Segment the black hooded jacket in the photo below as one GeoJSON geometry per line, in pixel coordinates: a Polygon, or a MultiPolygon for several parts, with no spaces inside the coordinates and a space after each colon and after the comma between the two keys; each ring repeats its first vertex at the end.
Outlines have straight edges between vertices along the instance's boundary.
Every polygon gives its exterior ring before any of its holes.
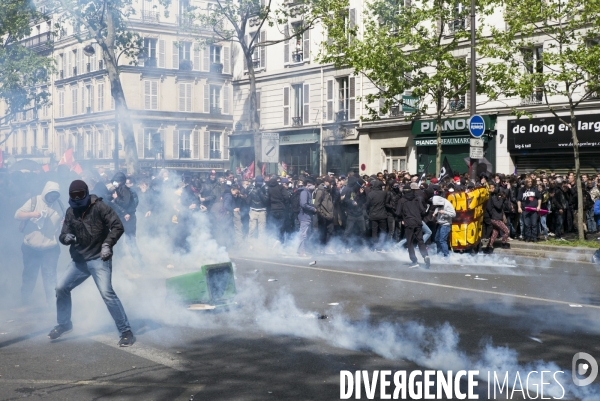
{"type": "Polygon", "coordinates": [[[368,214],[369,220],[387,220],[387,213],[386,209],[387,199],[389,195],[388,192],[382,190],[383,182],[374,179],[372,189],[367,196],[366,207],[368,214]]]}
{"type": "Polygon", "coordinates": [[[115,245],[124,232],[122,223],[115,211],[95,195],[91,195],[90,204],[84,211],[75,210],[71,207],[67,209],[64,223],[58,240],[64,245],[68,245],[64,242],[66,234],[73,234],[76,238],[76,243],[70,245],[70,254],[74,262],[82,262],[100,258],[101,247],[103,243],[107,243],[111,248],[115,245]]]}
{"type": "Polygon", "coordinates": [[[411,228],[422,226],[423,221],[423,217],[426,213],[426,207],[423,205],[422,198],[416,196],[414,189],[409,192],[406,192],[398,203],[398,207],[396,213],[404,221],[405,227],[413,227],[411,228]]]}
{"type": "Polygon", "coordinates": [[[276,178],[272,178],[268,183],[267,191],[270,201],[270,211],[284,211],[289,203],[290,194],[286,188],[278,183],[276,178]]]}

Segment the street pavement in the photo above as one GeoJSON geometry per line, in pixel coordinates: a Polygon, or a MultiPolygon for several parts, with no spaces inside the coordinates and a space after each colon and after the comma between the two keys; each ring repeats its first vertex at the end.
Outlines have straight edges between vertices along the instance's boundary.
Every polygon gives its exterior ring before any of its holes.
{"type": "MultiPolygon", "coordinates": [[[[138,341],[132,348],[117,348],[118,335],[91,281],[74,291],[74,331],[51,343],[46,336],[56,320],[53,311],[42,306],[22,310],[7,302],[0,311],[0,400],[40,399],[47,400],[329,400],[340,399],[340,370],[383,370],[446,369],[455,357],[465,356],[472,361],[480,360],[487,345],[514,352],[514,363],[535,368],[543,361],[570,371],[573,354],[582,351],[600,358],[597,336],[600,331],[600,273],[592,263],[552,261],[504,254],[491,257],[454,255],[449,263],[435,257],[430,270],[407,268],[407,255],[367,253],[319,256],[309,259],[271,255],[266,259],[257,253],[233,256],[239,295],[237,308],[210,312],[187,312],[184,307],[141,308],[164,296],[160,290],[135,293],[122,280],[160,282],[154,278],[115,276],[115,286],[130,317],[138,341]],[[432,348],[444,351],[441,358],[427,357],[432,348]]],[[[487,398],[485,386],[480,387],[481,400],[487,398]]]]}

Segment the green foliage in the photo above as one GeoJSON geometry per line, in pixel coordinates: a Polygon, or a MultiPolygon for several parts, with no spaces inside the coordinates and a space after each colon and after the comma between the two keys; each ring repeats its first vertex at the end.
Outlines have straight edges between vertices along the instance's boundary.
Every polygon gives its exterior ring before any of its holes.
{"type": "Polygon", "coordinates": [[[30,24],[31,20],[43,20],[44,16],[37,12],[35,8],[29,2],[17,0],[3,0],[0,4],[0,49],[0,99],[6,103],[7,107],[6,115],[1,117],[9,117],[20,111],[32,108],[36,109],[49,102],[49,94],[39,86],[47,81],[48,74],[52,72],[54,67],[52,60],[24,46],[22,40],[31,34],[30,24]]]}

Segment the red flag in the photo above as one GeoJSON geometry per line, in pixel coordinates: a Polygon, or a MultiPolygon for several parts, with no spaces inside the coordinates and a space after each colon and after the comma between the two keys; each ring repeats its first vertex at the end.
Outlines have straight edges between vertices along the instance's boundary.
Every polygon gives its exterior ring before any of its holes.
{"type": "Polygon", "coordinates": [[[71,171],[73,171],[77,174],[80,175],[82,172],[83,171],[80,165],[78,165],[80,164],[75,162],[71,167],[71,171]]]}
{"type": "Polygon", "coordinates": [[[50,171],[50,167],[49,164],[45,164],[42,166],[42,170],[45,172],[49,172],[50,171]]]}
{"type": "Polygon", "coordinates": [[[253,179],[254,177],[254,170],[255,166],[254,162],[252,162],[249,167],[246,168],[244,172],[243,178],[249,180],[253,179]]]}
{"type": "Polygon", "coordinates": [[[73,153],[73,149],[69,147],[60,160],[58,164],[58,165],[62,165],[65,164],[70,167],[71,167],[75,160],[74,161],[73,153]]]}
{"type": "Polygon", "coordinates": [[[263,177],[264,178],[265,173],[266,163],[263,163],[261,170],[261,174],[263,177]]]}

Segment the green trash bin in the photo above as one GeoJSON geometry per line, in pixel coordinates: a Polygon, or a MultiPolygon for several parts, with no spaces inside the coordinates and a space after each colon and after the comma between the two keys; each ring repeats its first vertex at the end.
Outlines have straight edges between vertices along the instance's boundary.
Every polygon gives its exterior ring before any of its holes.
{"type": "Polygon", "coordinates": [[[221,307],[233,304],[233,300],[236,294],[236,290],[233,267],[231,262],[208,265],[201,266],[201,270],[193,273],[185,274],[170,278],[166,280],[167,299],[171,301],[181,302],[187,304],[203,304],[221,307]]]}

